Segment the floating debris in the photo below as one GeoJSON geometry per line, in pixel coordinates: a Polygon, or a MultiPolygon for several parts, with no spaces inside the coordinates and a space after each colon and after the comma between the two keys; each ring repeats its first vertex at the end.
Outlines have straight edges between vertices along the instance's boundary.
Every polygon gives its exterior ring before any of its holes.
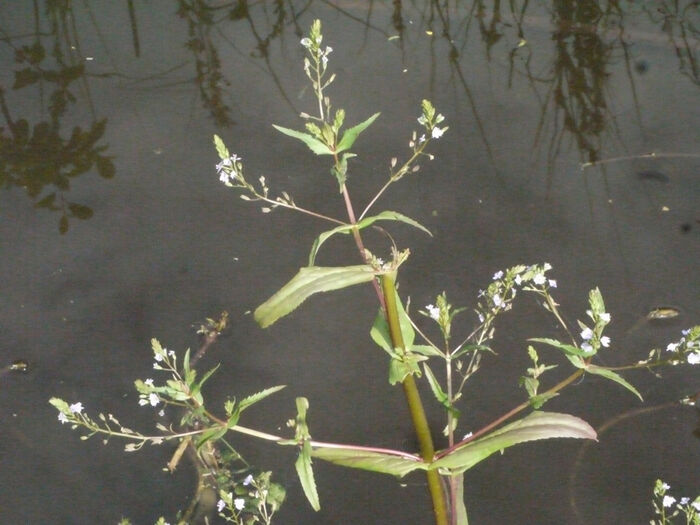
{"type": "Polygon", "coordinates": [[[667,183],[671,180],[667,175],[657,170],[644,170],[636,173],[637,178],[641,180],[648,181],[653,181],[663,183],[667,183]]]}
{"type": "Polygon", "coordinates": [[[643,317],[639,320],[628,330],[627,334],[633,333],[647,323],[655,323],[677,317],[682,313],[678,308],[671,306],[659,306],[651,310],[643,317]]]}

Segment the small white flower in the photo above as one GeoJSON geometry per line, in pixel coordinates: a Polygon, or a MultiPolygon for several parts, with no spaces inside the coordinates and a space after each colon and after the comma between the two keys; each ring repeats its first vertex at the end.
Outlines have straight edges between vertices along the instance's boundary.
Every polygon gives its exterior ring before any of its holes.
{"type": "Polygon", "coordinates": [[[611,317],[610,313],[604,312],[599,315],[601,320],[607,323],[609,323],[611,319],[611,317]]]}
{"type": "Polygon", "coordinates": [[[546,281],[544,274],[538,274],[534,276],[533,281],[535,284],[540,285],[544,284],[546,281]]]}
{"type": "Polygon", "coordinates": [[[430,317],[435,320],[438,321],[440,316],[440,312],[439,308],[431,304],[430,304],[426,306],[426,310],[427,310],[430,317]]]}
{"type": "Polygon", "coordinates": [[[62,412],[61,411],[58,415],[58,420],[63,424],[69,421],[66,415],[62,412]]]}
{"type": "Polygon", "coordinates": [[[240,511],[244,509],[245,505],[245,500],[242,498],[236,498],[233,502],[235,508],[240,511]]]}
{"type": "Polygon", "coordinates": [[[301,39],[300,44],[304,47],[308,49],[311,47],[312,43],[310,39],[306,37],[301,39]]]}
{"type": "Polygon", "coordinates": [[[163,409],[161,409],[158,413],[159,416],[161,417],[165,416],[163,415],[165,414],[163,409]]]}
{"type": "Polygon", "coordinates": [[[333,48],[329,46],[327,46],[325,51],[324,54],[326,55],[330,54],[333,50],[333,48]]]}
{"type": "Polygon", "coordinates": [[[520,285],[522,282],[522,278],[519,273],[515,278],[514,280],[516,284],[516,285],[520,285]]]}
{"type": "Polygon", "coordinates": [[[253,477],[252,474],[250,474],[244,479],[243,484],[244,486],[248,486],[253,481],[253,477]]]}
{"type": "Polygon", "coordinates": [[[543,268],[545,272],[551,269],[553,269],[552,268],[551,264],[547,263],[544,263],[543,268]]]}
{"type": "Polygon", "coordinates": [[[581,338],[586,341],[587,341],[591,340],[593,336],[593,332],[590,328],[586,327],[580,334],[581,338]]]}
{"type": "Polygon", "coordinates": [[[502,298],[501,298],[499,294],[494,294],[493,299],[494,304],[496,307],[500,307],[504,305],[504,302],[502,298]]]}
{"type": "Polygon", "coordinates": [[[151,405],[151,406],[155,407],[160,401],[160,400],[158,396],[155,392],[151,392],[148,397],[148,400],[151,405]]]}
{"type": "Polygon", "coordinates": [[[485,319],[484,320],[484,316],[480,313],[478,313],[478,317],[480,322],[483,323],[485,319]]]}
{"type": "Polygon", "coordinates": [[[593,351],[593,348],[590,343],[586,342],[585,342],[581,344],[581,349],[588,353],[593,351]]]}
{"type": "Polygon", "coordinates": [[[326,55],[322,55],[322,59],[323,67],[326,68],[327,66],[328,61],[328,57],[326,55]]]}
{"type": "Polygon", "coordinates": [[[690,499],[689,497],[682,497],[679,502],[682,505],[686,505],[689,503],[690,499]]]}
{"type": "Polygon", "coordinates": [[[76,402],[78,403],[71,404],[69,407],[70,411],[75,414],[80,414],[83,410],[83,406],[81,402],[76,402]]]}
{"type": "Polygon", "coordinates": [[[151,386],[153,386],[153,379],[149,378],[144,381],[144,384],[151,386]]]}
{"type": "Polygon", "coordinates": [[[426,141],[426,139],[425,134],[422,134],[418,140],[418,143],[421,144],[426,141]]]}
{"type": "Polygon", "coordinates": [[[446,128],[444,128],[434,127],[431,132],[431,136],[435,139],[439,139],[444,133],[446,128]]]}
{"type": "Polygon", "coordinates": [[[607,336],[603,336],[600,338],[600,342],[603,347],[609,347],[610,343],[610,338],[607,336]]]}
{"type": "Polygon", "coordinates": [[[469,438],[473,435],[473,432],[469,432],[463,436],[463,440],[465,440],[469,438]]]}
{"type": "Polygon", "coordinates": [[[691,503],[691,505],[696,511],[700,512],[700,502],[696,501],[695,501],[691,503]]]}
{"type": "Polygon", "coordinates": [[[217,503],[217,510],[218,512],[222,512],[222,511],[226,505],[226,504],[222,499],[218,499],[220,500],[217,503]]]}
{"type": "Polygon", "coordinates": [[[497,280],[502,278],[503,276],[503,271],[499,270],[493,276],[493,280],[497,280]]]}
{"type": "Polygon", "coordinates": [[[145,398],[141,398],[138,403],[140,406],[144,406],[148,404],[148,400],[145,398]]]}
{"type": "Polygon", "coordinates": [[[666,347],[666,351],[671,352],[672,352],[676,351],[679,345],[678,343],[671,343],[666,347]]]}
{"type": "Polygon", "coordinates": [[[700,352],[694,352],[696,353],[692,353],[688,354],[687,359],[688,363],[692,365],[699,364],[700,364],[700,352]]]}
{"type": "Polygon", "coordinates": [[[676,498],[673,497],[668,495],[665,495],[662,502],[663,506],[667,508],[672,506],[676,501],[676,498]]]}
{"type": "Polygon", "coordinates": [[[552,288],[557,288],[557,281],[553,279],[550,279],[549,282],[549,286],[552,288]]]}
{"type": "Polygon", "coordinates": [[[661,486],[662,490],[666,491],[670,489],[671,488],[670,485],[664,482],[663,482],[661,486]]]}
{"type": "Polygon", "coordinates": [[[159,353],[155,353],[154,356],[155,361],[160,362],[163,360],[163,355],[162,355],[159,353]]]}

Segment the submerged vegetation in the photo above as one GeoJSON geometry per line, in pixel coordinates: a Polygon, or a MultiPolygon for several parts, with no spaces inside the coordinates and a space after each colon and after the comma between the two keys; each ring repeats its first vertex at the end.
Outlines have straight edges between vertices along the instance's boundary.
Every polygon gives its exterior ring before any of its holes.
{"type": "MultiPolygon", "coordinates": [[[[275,196],[265,177],[247,178],[242,158],[231,151],[218,135],[213,138],[220,161],[216,167],[220,181],[266,213],[284,209],[306,214],[330,225],[312,243],[306,264],[285,284],[254,311],[254,318],[263,329],[270,326],[316,294],[361,284],[371,285],[377,298],[377,312],[368,334],[377,347],[377,359],[365,373],[383,377],[403,391],[420,450],[410,451],[320,441],[311,437],[324,432],[314,427],[307,398],[296,398],[296,413],[289,419],[287,435],[279,435],[242,425],[245,410],[282,390],[285,386],[261,386],[259,391],[242,397],[232,397],[217,411],[206,402],[205,383],[219,367],[201,373],[195,368],[199,360],[227,326],[227,315],[208,320],[199,329],[204,341],[195,354],[174,352],[152,339],[154,377],[135,381],[140,405],[153,408],[160,417],[168,416],[176,424],[157,423],[155,433],[142,433],[122,424],[112,413],[90,417],[82,403],[52,398],[60,422],[82,431],[82,440],[95,436],[125,439],[127,452],[139,451],[146,445],[175,444],[175,450],[166,469],[174,471],[184,456],[197,466],[198,482],[192,504],[176,518],[183,524],[216,513],[232,524],[271,523],[285,500],[285,491],[269,471],[252,467],[237,450],[236,441],[245,436],[287,447],[296,453],[295,468],[309,504],[315,511],[321,508],[322,495],[317,488],[311,463],[317,459],[348,467],[401,477],[415,471],[425,477],[436,525],[469,523],[464,498],[464,473],[487,458],[517,444],[550,438],[596,439],[596,431],[578,416],[542,409],[567,386],[589,374],[608,379],[641,399],[640,393],[621,372],[636,369],[650,369],[665,365],[700,365],[700,326],[689,327],[663,349],[652,349],[646,358],[625,366],[603,366],[595,356],[615,346],[605,329],[613,319],[598,288],[590,290],[585,318],[572,327],[565,320],[554,295],[558,285],[549,263],[518,264],[497,271],[481,291],[473,308],[452,306],[445,292],[437,293],[432,303],[416,310],[399,292],[400,267],[411,257],[378,223],[402,223],[430,236],[429,230],[413,218],[393,210],[374,211],[382,196],[397,182],[417,176],[422,163],[435,160],[428,147],[450,130],[446,118],[427,100],[421,101],[417,129],[408,133],[408,153],[389,157],[386,178],[359,214],[350,193],[349,185],[355,142],[380,115],[376,113],[347,127],[345,110],[334,107],[326,90],[337,78],[329,72],[329,58],[334,49],[324,44],[320,21],[316,20],[301,43],[307,53],[302,66],[314,92],[313,114],[302,113],[303,130],[274,126],[283,134],[300,141],[315,154],[329,158],[329,172],[337,183],[338,199],[346,217],[342,220],[299,206],[287,192],[275,196]],[[561,338],[533,337],[523,346],[531,364],[518,380],[524,394],[521,400],[504,399],[504,410],[484,426],[469,432],[463,426],[464,397],[476,395],[468,390],[469,380],[488,363],[497,323],[523,297],[531,298],[546,311],[560,328],[561,338]],[[342,267],[319,266],[315,263],[327,240],[339,234],[353,240],[358,258],[342,267]],[[444,416],[441,442],[435,442],[417,383],[424,380],[444,416]],[[362,235],[370,227],[386,235],[386,246],[369,247],[362,235]],[[460,320],[472,331],[463,340],[453,340],[453,324],[460,320]],[[564,379],[549,381],[551,369],[570,365],[572,370],[564,379]],[[418,314],[430,322],[429,328],[418,321],[418,314]]],[[[669,522],[666,488],[659,485],[654,493],[663,524],[669,522]]],[[[689,500],[681,504],[688,519],[698,519],[689,500]]]]}

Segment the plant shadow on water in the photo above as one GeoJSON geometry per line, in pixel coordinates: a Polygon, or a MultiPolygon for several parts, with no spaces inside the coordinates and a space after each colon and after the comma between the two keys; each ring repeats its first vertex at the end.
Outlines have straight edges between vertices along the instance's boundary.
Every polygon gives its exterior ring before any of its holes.
{"type": "MultiPolygon", "coordinates": [[[[550,261],[560,285],[557,296],[563,311],[582,319],[588,288],[598,284],[613,315],[612,348],[597,364],[613,366],[645,359],[650,348],[663,348],[700,319],[698,142],[698,8],[691,2],[638,3],[553,1],[549,4],[465,2],[446,9],[442,2],[309,2],[297,9],[284,2],[218,4],[180,0],[167,6],[136,2],[34,3],[0,7],[0,181],[0,269],[5,277],[0,316],[0,521],[4,523],[117,523],[122,515],[143,524],[188,507],[198,475],[186,458],[173,474],[162,472],[176,446],[150,447],[126,456],[118,439],[82,441],[57,422],[49,397],[80,400],[90,414],[113,413],[129,428],[154,430],[153,408],[139,405],[132,379],[155,376],[149,339],[155,336],[169,348],[200,347],[192,323],[228,309],[230,329],[202,358],[202,371],[222,363],[207,384],[210,407],[282,383],[288,388],[246,413],[245,425],[282,434],[299,395],[309,398],[308,424],[315,439],[411,451],[418,450],[402,395],[387,384],[385,366],[369,367],[379,354],[366,335],[377,310],[369,285],[318,296],[268,330],[260,330],[249,314],[305,262],[319,225],[313,220],[279,210],[263,217],[217,181],[210,137],[216,133],[243,157],[251,181],[263,174],[275,194],[287,191],[304,207],[336,217],[337,185],[324,162],[269,126],[298,127],[298,114],[314,107],[313,91],[305,88],[300,41],[314,18],[321,18],[339,79],[330,87],[333,101],[346,109],[351,126],[379,110],[383,113],[358,139],[358,159],[349,159],[354,200],[363,204],[373,197],[395,152],[404,151],[420,99],[428,97],[445,116],[450,130],[430,147],[437,158],[385,196],[381,206],[413,217],[435,234],[422,238],[403,225],[390,229],[398,245],[411,246],[411,258],[402,270],[400,298],[412,297],[412,316],[444,289],[456,304],[477,305],[477,294],[497,270],[524,261],[550,261]],[[645,321],[650,311],[670,304],[680,311],[676,319],[645,321]],[[6,368],[21,358],[31,365],[26,375],[6,368]]],[[[511,448],[466,473],[466,503],[472,523],[523,523],[523,515],[537,516],[537,523],[645,523],[651,518],[651,488],[659,476],[684,495],[697,494],[696,409],[669,404],[698,390],[697,368],[661,369],[662,379],[641,371],[630,375],[646,404],[616,385],[590,376],[547,405],[548,410],[576,414],[597,429],[600,442],[544,441],[511,448]]],[[[279,512],[279,523],[430,523],[431,515],[424,474],[414,472],[401,480],[314,461],[323,509],[317,515],[309,508],[294,471],[292,449],[242,442],[237,450],[287,488],[287,500],[279,512]]],[[[500,324],[487,364],[466,391],[460,429],[477,429],[525,398],[516,381],[529,365],[526,338],[558,333],[550,318],[524,301],[500,324]]],[[[325,266],[356,260],[342,239],[330,238],[319,258],[325,266]]],[[[440,430],[445,414],[427,387],[421,389],[432,428],[440,430]]],[[[438,432],[435,446],[447,446],[438,432]]]]}

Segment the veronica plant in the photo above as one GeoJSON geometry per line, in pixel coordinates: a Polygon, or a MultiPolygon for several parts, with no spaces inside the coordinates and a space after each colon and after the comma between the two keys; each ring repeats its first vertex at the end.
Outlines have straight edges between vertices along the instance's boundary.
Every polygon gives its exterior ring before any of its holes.
{"type": "Polygon", "coordinates": [[[284,489],[270,481],[270,473],[253,470],[234,449],[230,436],[237,434],[270,441],[297,449],[296,470],[311,508],[320,509],[320,499],[313,476],[312,459],[402,477],[415,470],[425,474],[436,525],[468,523],[463,497],[463,473],[493,454],[520,443],[551,438],[597,439],[595,431],[585,421],[572,415],[545,411],[541,408],[562,389],[585,374],[593,374],[614,381],[641,399],[635,387],[619,374],[621,370],[700,362],[700,325],[683,332],[683,337],[662,350],[652,350],[647,359],[622,367],[605,367],[592,362],[598,352],[612,345],[605,331],[612,318],[597,287],[588,294],[587,321],[579,321],[577,330],[567,325],[552,294],[558,282],[549,276],[550,264],[517,265],[495,273],[491,282],[479,293],[470,335],[454,345],[452,324],[467,308],[451,306],[444,291],[418,313],[434,321],[439,339],[421,328],[396,290],[399,270],[411,253],[391,243],[379,257],[365,246],[363,231],[381,221],[402,222],[430,235],[418,221],[393,210],[373,211],[375,205],[391,185],[418,171],[422,160],[434,160],[426,150],[432,141],[440,139],[449,127],[430,101],[422,100],[417,130],[411,132],[405,160],[389,159],[387,177],[360,213],[356,213],[348,187],[353,149],[360,134],[379,117],[379,112],[348,128],[344,109],[335,109],[326,91],[336,77],[327,73],[331,48],[324,45],[320,21],[316,20],[300,43],[305,49],[304,69],[315,95],[316,115],[302,113],[303,131],[275,126],[282,133],[300,141],[315,154],[328,157],[330,174],[336,179],[345,219],[331,217],[300,206],[287,192],[273,195],[264,176],[252,181],[247,178],[241,157],[231,152],[219,136],[213,138],[220,160],[216,168],[220,180],[246,200],[259,203],[264,214],[282,208],[314,216],[332,226],[318,235],[310,249],[306,265],[253,313],[256,321],[264,329],[290,313],[315,294],[359,284],[371,284],[378,298],[378,311],[368,334],[388,359],[387,381],[402,388],[419,444],[419,452],[326,442],[312,440],[307,419],[309,404],[305,398],[296,399],[296,416],[287,423],[294,435],[283,437],[240,425],[243,411],[284,387],[276,386],[225,404],[219,416],[205,404],[203,385],[216,368],[199,377],[193,365],[226,323],[210,321],[202,331],[206,341],[192,360],[187,350],[182,359],[153,339],[154,369],[168,376],[163,384],[149,379],[136,382],[141,405],[162,411],[162,406],[177,408],[181,417],[177,428],[157,424],[157,434],[142,434],[124,427],[111,415],[90,419],[79,402],[71,404],[56,398],[50,401],[59,411],[59,421],[87,430],[84,439],[97,434],[129,440],[127,451],[136,451],[146,444],[179,443],[169,466],[172,471],[186,450],[198,466],[201,481],[194,500],[201,501],[206,492],[216,491],[216,511],[233,523],[269,523],[284,499],[284,489]],[[565,339],[532,338],[526,350],[532,363],[519,380],[525,394],[524,401],[509,409],[482,428],[459,432],[462,415],[459,406],[469,380],[479,370],[491,349],[497,318],[512,309],[517,299],[530,294],[560,325],[565,339]],[[337,267],[318,266],[315,261],[326,240],[335,235],[351,236],[359,254],[357,264],[337,267]],[[445,415],[445,442],[436,448],[416,382],[424,379],[445,415]],[[539,354],[549,349],[561,354],[574,369],[567,378],[544,388],[544,375],[559,364],[546,363],[539,354]],[[445,372],[436,374],[436,362],[445,372]]]}

